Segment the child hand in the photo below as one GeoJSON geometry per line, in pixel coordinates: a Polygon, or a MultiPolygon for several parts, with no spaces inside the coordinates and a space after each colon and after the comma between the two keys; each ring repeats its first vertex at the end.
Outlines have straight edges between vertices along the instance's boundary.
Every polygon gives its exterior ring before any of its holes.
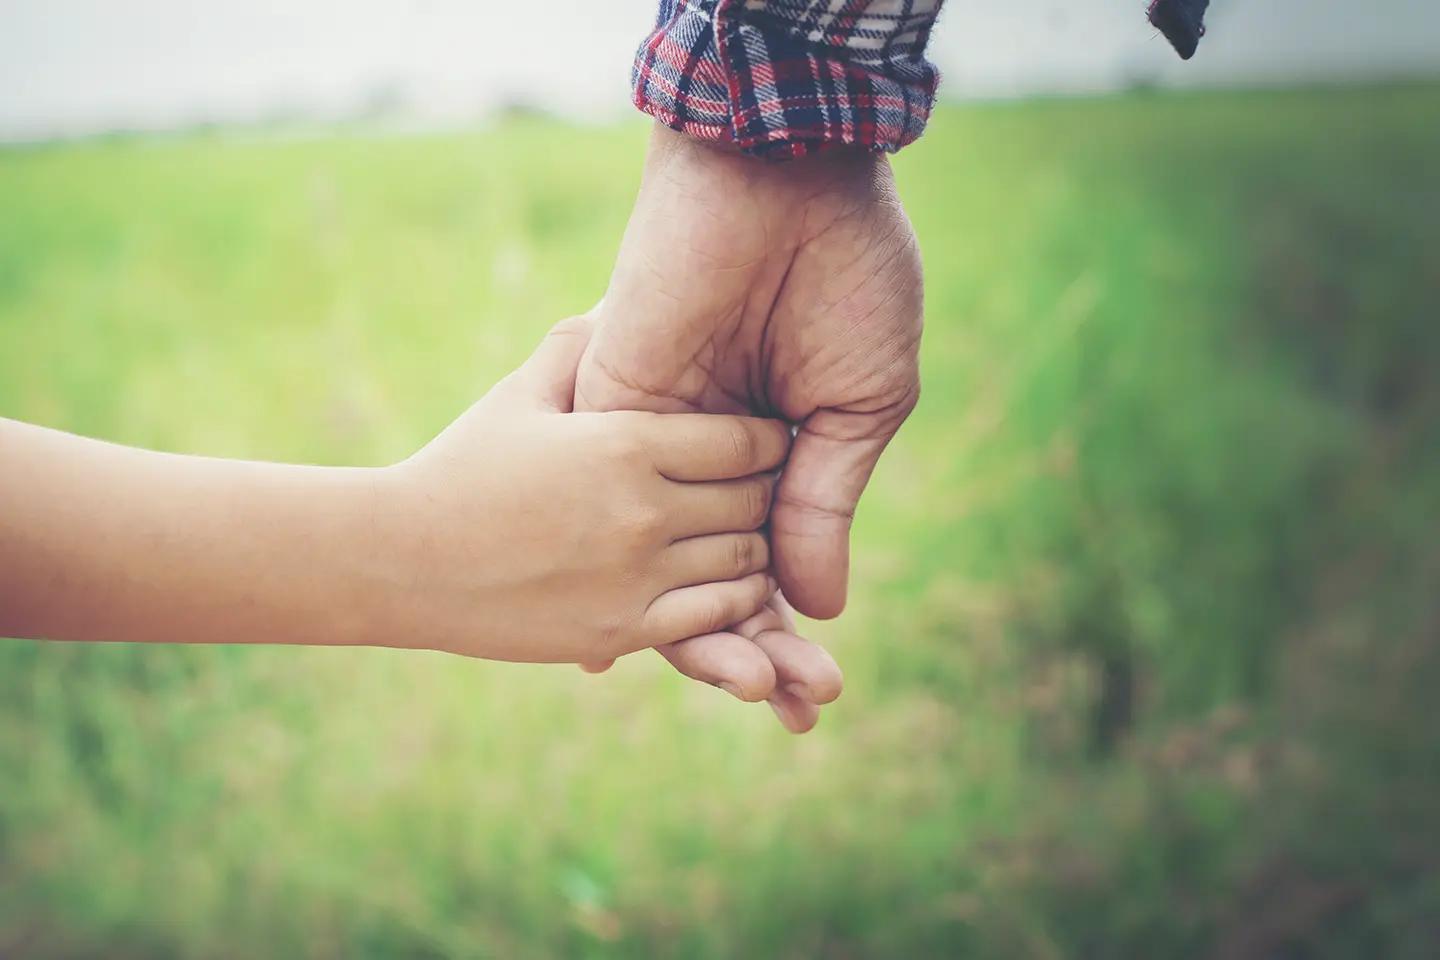
{"type": "Polygon", "coordinates": [[[637,413],[571,413],[575,373],[591,332],[588,317],[557,325],[525,365],[508,377],[415,456],[386,472],[393,509],[382,509],[396,563],[398,606],[385,621],[409,635],[388,642],[501,660],[559,663],[600,660],[714,631],[754,616],[775,591],[767,539],[757,531],[767,520],[775,471],[788,453],[790,430],[778,422],[729,416],[637,413]]]}

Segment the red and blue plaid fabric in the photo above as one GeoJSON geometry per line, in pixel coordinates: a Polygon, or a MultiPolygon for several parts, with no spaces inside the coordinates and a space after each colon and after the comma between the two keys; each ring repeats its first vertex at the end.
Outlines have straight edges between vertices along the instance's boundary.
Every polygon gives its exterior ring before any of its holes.
{"type": "Polygon", "coordinates": [[[789,159],[835,145],[855,145],[876,151],[894,152],[919,137],[930,115],[939,73],[923,54],[942,0],[661,0],[656,27],[639,49],[632,74],[633,99],[638,108],[672,128],[701,139],[730,142],[746,152],[771,159],[789,159]]]}

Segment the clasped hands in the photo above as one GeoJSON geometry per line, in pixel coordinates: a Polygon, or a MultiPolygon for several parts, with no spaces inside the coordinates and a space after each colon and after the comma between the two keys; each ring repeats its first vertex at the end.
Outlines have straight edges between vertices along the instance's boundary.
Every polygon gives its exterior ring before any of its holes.
{"type": "MultiPolygon", "coordinates": [[[[849,566],[849,529],[858,501],[881,453],[918,401],[923,294],[920,252],[884,156],[839,148],[788,163],[766,163],[655,127],[640,190],[605,298],[589,315],[562,328],[579,360],[574,371],[573,410],[739,415],[780,421],[794,428],[794,439],[773,489],[768,485],[768,540],[750,539],[745,556],[779,585],[758,611],[729,626],[656,647],[678,671],[749,701],[768,700],[787,729],[799,733],[814,727],[821,707],[841,693],[841,671],[826,651],[798,636],[788,604],[814,619],[835,618],[845,606],[849,566]]],[[[602,658],[584,665],[594,673],[614,661],[602,658]]]]}
{"type": "Polygon", "coordinates": [[[132,448],[0,417],[0,636],[77,641],[253,643],[409,647],[501,660],[579,663],[598,673],[620,656],[656,647],[682,674],[721,687],[743,701],[768,700],[788,730],[807,731],[841,688],[840,671],[828,653],[798,636],[786,599],[814,619],[838,616],[847,598],[849,521],[879,455],[916,403],[922,298],[919,253],[883,158],[839,148],[786,164],[768,164],[658,128],[609,288],[595,310],[557,326],[531,358],[414,455],[385,467],[326,467],[184,456],[132,448]]]}

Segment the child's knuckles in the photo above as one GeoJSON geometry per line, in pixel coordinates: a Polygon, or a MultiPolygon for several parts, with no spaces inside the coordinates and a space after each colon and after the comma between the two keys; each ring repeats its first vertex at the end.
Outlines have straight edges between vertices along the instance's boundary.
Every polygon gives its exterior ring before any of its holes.
{"type": "Polygon", "coordinates": [[[613,521],[622,542],[644,545],[649,545],[667,532],[667,514],[655,503],[642,497],[637,496],[618,508],[613,515],[613,521]]]}
{"type": "Polygon", "coordinates": [[[731,570],[734,576],[743,576],[755,571],[758,549],[754,537],[746,536],[738,536],[731,539],[731,570]]]}
{"type": "Polygon", "coordinates": [[[648,433],[650,419],[646,414],[630,411],[606,414],[607,422],[616,427],[606,432],[604,442],[604,452],[607,459],[623,468],[632,469],[637,464],[649,464],[651,457],[648,433]]]}
{"type": "Polygon", "coordinates": [[[768,517],[771,503],[773,484],[764,480],[747,481],[741,488],[743,519],[752,530],[763,525],[768,517]]]}
{"type": "Polygon", "coordinates": [[[730,421],[730,425],[726,432],[723,448],[730,464],[738,468],[748,468],[758,460],[761,444],[753,426],[746,420],[737,418],[730,421]]]}
{"type": "Polygon", "coordinates": [[[758,573],[747,578],[746,582],[749,590],[744,606],[736,622],[747,619],[759,612],[778,588],[771,575],[758,573]]]}
{"type": "Polygon", "coordinates": [[[737,570],[737,576],[746,576],[763,571],[769,567],[771,559],[768,540],[760,534],[749,534],[743,538],[746,552],[742,564],[737,570]]]}

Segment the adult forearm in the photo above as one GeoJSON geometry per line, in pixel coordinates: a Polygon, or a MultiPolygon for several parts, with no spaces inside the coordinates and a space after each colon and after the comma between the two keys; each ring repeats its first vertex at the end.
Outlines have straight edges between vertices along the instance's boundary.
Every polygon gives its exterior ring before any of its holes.
{"type": "Polygon", "coordinates": [[[375,642],[376,601],[391,578],[382,541],[376,484],[383,482],[384,471],[294,466],[178,456],[124,447],[0,419],[0,636],[73,640],[348,644],[375,642]]]}

